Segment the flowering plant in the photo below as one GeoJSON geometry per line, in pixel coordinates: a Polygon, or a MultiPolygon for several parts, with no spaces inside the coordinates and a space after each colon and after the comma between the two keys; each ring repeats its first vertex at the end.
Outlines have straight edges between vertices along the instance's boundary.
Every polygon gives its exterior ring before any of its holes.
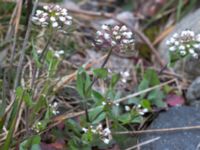
{"type": "Polygon", "coordinates": [[[200,34],[196,34],[192,31],[187,29],[188,30],[181,31],[183,32],[173,34],[173,35],[170,39],[166,41],[167,46],[168,45],[170,53],[171,62],[175,62],[179,59],[188,56],[192,56],[192,58],[198,59],[200,55],[200,34]]]}

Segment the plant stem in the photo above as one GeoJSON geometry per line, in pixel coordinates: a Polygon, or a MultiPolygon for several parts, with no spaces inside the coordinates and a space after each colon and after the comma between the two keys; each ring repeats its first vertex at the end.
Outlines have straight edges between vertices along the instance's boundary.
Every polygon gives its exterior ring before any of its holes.
{"type": "MultiPolygon", "coordinates": [[[[110,49],[107,56],[102,64],[100,68],[102,68],[103,69],[107,63],[112,53],[112,49],[113,50],[111,47],[110,49]]],[[[87,98],[89,93],[89,92],[92,87],[97,80],[98,78],[99,77],[95,77],[91,84],[90,84],[88,88],[87,88],[85,93],[87,94],[85,94],[87,98]]],[[[87,102],[84,103],[84,108],[86,116],[87,123],[88,122],[90,122],[88,111],[87,102]]]]}

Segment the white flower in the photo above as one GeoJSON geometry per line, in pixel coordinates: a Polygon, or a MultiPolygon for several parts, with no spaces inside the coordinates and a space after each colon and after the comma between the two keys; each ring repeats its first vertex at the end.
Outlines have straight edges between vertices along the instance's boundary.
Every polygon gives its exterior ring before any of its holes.
{"type": "Polygon", "coordinates": [[[175,46],[179,46],[177,45],[181,44],[177,41],[175,41],[174,44],[175,46]]]}
{"type": "Polygon", "coordinates": [[[194,44],[194,46],[193,47],[197,49],[200,48],[200,44],[194,44]]]}
{"type": "Polygon", "coordinates": [[[91,129],[92,133],[96,134],[97,132],[97,130],[95,129],[91,129]]]}
{"type": "Polygon", "coordinates": [[[176,32],[174,35],[173,33],[173,38],[178,38],[178,34],[176,32]]]}
{"type": "Polygon", "coordinates": [[[111,133],[110,129],[109,128],[105,128],[103,131],[103,135],[105,136],[109,136],[111,133]]]}
{"type": "Polygon", "coordinates": [[[116,42],[112,40],[111,42],[112,46],[115,46],[117,43],[116,42]]]}
{"type": "Polygon", "coordinates": [[[113,30],[114,29],[115,30],[119,30],[120,28],[118,25],[114,26],[113,30]]]}
{"type": "Polygon", "coordinates": [[[89,129],[83,128],[82,129],[83,132],[84,130],[85,134],[88,130],[89,129]]]}
{"type": "Polygon", "coordinates": [[[189,48],[192,46],[188,44],[187,43],[186,47],[189,48]]]}
{"type": "Polygon", "coordinates": [[[107,32],[106,34],[105,32],[104,37],[106,40],[110,39],[110,36],[107,32]]]}
{"type": "Polygon", "coordinates": [[[180,53],[182,56],[186,55],[186,51],[185,50],[181,50],[180,53]]]}
{"type": "Polygon", "coordinates": [[[56,22],[56,18],[52,16],[51,18],[50,16],[50,20],[54,22],[55,20],[56,22]]]}
{"type": "Polygon", "coordinates": [[[58,106],[58,102],[54,102],[52,106],[54,107],[54,108],[58,106]]]}
{"type": "Polygon", "coordinates": [[[123,76],[125,77],[129,77],[130,75],[129,71],[125,71],[124,73],[123,71],[123,76]]]}
{"type": "Polygon", "coordinates": [[[60,58],[60,55],[64,54],[64,50],[59,50],[61,51],[56,51],[54,52],[54,56],[57,56],[55,57],[60,58]]]}
{"type": "Polygon", "coordinates": [[[117,41],[118,40],[121,39],[121,36],[119,35],[115,37],[117,41]]]}
{"type": "Polygon", "coordinates": [[[43,13],[45,11],[39,10],[36,11],[36,16],[37,16],[43,13]]]}
{"type": "Polygon", "coordinates": [[[69,25],[73,24],[72,23],[72,21],[65,21],[64,24],[69,25]]]}
{"type": "Polygon", "coordinates": [[[169,46],[171,43],[168,39],[166,42],[166,46],[167,44],[169,46]]]}
{"type": "Polygon", "coordinates": [[[116,106],[119,106],[119,103],[115,103],[116,106]]]}
{"type": "Polygon", "coordinates": [[[142,115],[146,114],[142,111],[139,111],[140,116],[141,115],[142,115]]]}
{"type": "Polygon", "coordinates": [[[175,41],[175,39],[173,38],[172,39],[171,37],[170,42],[172,45],[175,41]]]}
{"type": "Polygon", "coordinates": [[[173,46],[168,49],[171,51],[175,51],[177,49],[173,46]]]}
{"type": "Polygon", "coordinates": [[[67,8],[66,10],[65,8],[61,10],[62,15],[67,15],[67,8]]]}
{"type": "Polygon", "coordinates": [[[179,46],[180,51],[181,50],[185,50],[185,46],[184,45],[180,45],[182,46],[179,46]]]}
{"type": "Polygon", "coordinates": [[[102,124],[99,124],[96,128],[96,130],[101,131],[103,127],[102,128],[102,124]]]}
{"type": "Polygon", "coordinates": [[[100,31],[97,31],[96,34],[100,36],[101,35],[102,35],[104,34],[100,31]]]}
{"type": "Polygon", "coordinates": [[[47,20],[44,18],[40,18],[39,21],[41,22],[45,22],[47,20]]]}
{"type": "Polygon", "coordinates": [[[67,19],[72,20],[72,16],[68,16],[70,15],[66,16],[67,19]]]}
{"type": "Polygon", "coordinates": [[[103,101],[102,104],[104,107],[106,104],[106,102],[103,101]]]}
{"type": "Polygon", "coordinates": [[[113,31],[113,35],[116,35],[114,36],[118,35],[118,32],[117,31],[113,31]]]}
{"type": "Polygon", "coordinates": [[[109,26],[105,25],[103,25],[100,27],[104,30],[109,30],[109,26]]]}
{"type": "Polygon", "coordinates": [[[192,55],[195,59],[199,59],[197,58],[199,57],[197,53],[193,53],[192,55]]]}
{"type": "Polygon", "coordinates": [[[48,7],[47,5],[42,7],[46,10],[50,9],[49,8],[49,6],[48,7]]]}
{"type": "Polygon", "coordinates": [[[125,108],[126,111],[130,111],[130,107],[126,105],[125,108]]]}
{"type": "Polygon", "coordinates": [[[52,27],[55,27],[53,28],[58,27],[58,22],[53,22],[52,25],[52,27]]]}
{"type": "Polygon", "coordinates": [[[61,19],[59,20],[63,22],[66,21],[66,18],[62,16],[58,18],[61,19]]]}
{"type": "Polygon", "coordinates": [[[145,107],[143,110],[144,113],[147,113],[148,111],[147,107],[146,109],[145,107]]]}
{"type": "Polygon", "coordinates": [[[97,39],[96,42],[102,44],[103,42],[103,40],[99,39],[97,39]]]}
{"type": "Polygon", "coordinates": [[[128,81],[124,78],[123,78],[120,80],[124,83],[126,83],[128,81]]]}
{"type": "Polygon", "coordinates": [[[124,32],[121,34],[127,37],[125,38],[131,38],[133,34],[132,32],[124,32]]]}
{"type": "Polygon", "coordinates": [[[194,49],[189,49],[189,53],[194,54],[195,53],[194,49]]]}
{"type": "Polygon", "coordinates": [[[199,43],[200,41],[200,34],[197,34],[196,39],[199,43]]]}
{"type": "Polygon", "coordinates": [[[128,39],[124,39],[121,41],[125,44],[128,44],[129,42],[129,40],[128,39]]]}
{"type": "Polygon", "coordinates": [[[108,138],[104,138],[102,139],[105,144],[109,144],[110,140],[108,138]]]}
{"type": "Polygon", "coordinates": [[[127,31],[127,27],[124,25],[123,25],[120,30],[121,31],[127,31]]]}

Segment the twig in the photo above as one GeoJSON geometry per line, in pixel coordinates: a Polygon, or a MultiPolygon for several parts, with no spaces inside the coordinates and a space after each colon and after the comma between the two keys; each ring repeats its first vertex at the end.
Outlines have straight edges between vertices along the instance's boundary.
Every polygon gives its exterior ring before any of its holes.
{"type": "Polygon", "coordinates": [[[153,90],[164,86],[168,84],[172,83],[176,81],[176,79],[171,79],[173,80],[170,80],[161,84],[154,86],[144,90],[140,91],[136,93],[134,93],[125,97],[115,100],[114,103],[119,103],[128,99],[131,98],[135,97],[148,92],[153,90]]]}
{"type": "Polygon", "coordinates": [[[156,137],[156,138],[151,139],[144,142],[138,144],[134,146],[128,148],[125,150],[130,150],[143,146],[156,141],[160,139],[160,137],[156,137]]]}
{"type": "Polygon", "coordinates": [[[179,127],[170,128],[156,129],[143,130],[137,131],[126,131],[116,132],[113,134],[119,134],[117,135],[126,134],[132,134],[136,135],[140,134],[153,133],[169,132],[176,131],[182,131],[189,130],[200,129],[200,125],[196,125],[198,126],[193,126],[179,127]]]}

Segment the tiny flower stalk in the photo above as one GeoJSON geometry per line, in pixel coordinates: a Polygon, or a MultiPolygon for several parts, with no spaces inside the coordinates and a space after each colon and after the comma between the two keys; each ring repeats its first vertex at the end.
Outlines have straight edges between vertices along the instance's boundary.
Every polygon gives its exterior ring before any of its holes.
{"type": "MultiPolygon", "coordinates": [[[[133,49],[135,45],[135,41],[133,37],[133,34],[125,25],[121,26],[116,25],[114,27],[106,25],[102,25],[100,30],[96,32],[96,39],[94,44],[97,48],[101,49],[105,49],[108,50],[108,53],[105,59],[100,68],[103,69],[107,63],[113,51],[120,52],[124,52],[131,49],[131,50],[133,49]]],[[[90,96],[88,95],[92,88],[92,87],[97,80],[99,78],[97,77],[96,76],[86,90],[86,97],[90,96]]],[[[84,107],[86,116],[86,120],[89,122],[90,121],[88,113],[87,103],[85,101],[84,107]]]]}
{"type": "MultiPolygon", "coordinates": [[[[39,61],[42,65],[44,63],[46,54],[48,53],[48,48],[51,41],[55,34],[56,33],[58,32],[67,33],[68,28],[71,27],[72,23],[72,17],[68,14],[68,10],[64,8],[62,8],[58,5],[52,5],[46,6],[46,5],[40,10],[41,9],[36,10],[34,17],[32,17],[32,21],[34,24],[43,28],[46,28],[49,35],[48,34],[48,39],[44,47],[39,56],[39,61]]],[[[37,74],[41,68],[37,68],[34,72],[34,74],[31,83],[31,87],[34,89],[33,85],[37,74]]],[[[55,52],[56,56],[58,53],[55,52]]]]}

